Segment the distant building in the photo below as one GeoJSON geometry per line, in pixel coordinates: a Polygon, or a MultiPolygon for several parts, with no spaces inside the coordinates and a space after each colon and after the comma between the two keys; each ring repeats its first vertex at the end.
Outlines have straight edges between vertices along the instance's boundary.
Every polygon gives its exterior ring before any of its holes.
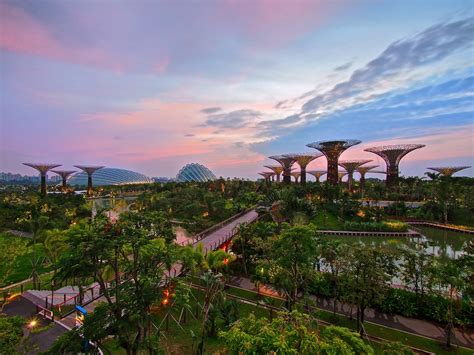
{"type": "Polygon", "coordinates": [[[191,163],[184,166],[178,173],[176,177],[176,181],[181,182],[191,182],[193,181],[198,182],[202,182],[207,181],[216,180],[216,176],[206,167],[203,165],[195,163],[191,163]]]}
{"type": "MultiPolygon", "coordinates": [[[[94,186],[122,185],[152,183],[152,179],[140,173],[124,169],[114,168],[103,168],[94,172],[93,178],[94,186]]],[[[82,171],[73,175],[68,182],[72,186],[87,186],[88,182],[88,174],[82,171]]]]}

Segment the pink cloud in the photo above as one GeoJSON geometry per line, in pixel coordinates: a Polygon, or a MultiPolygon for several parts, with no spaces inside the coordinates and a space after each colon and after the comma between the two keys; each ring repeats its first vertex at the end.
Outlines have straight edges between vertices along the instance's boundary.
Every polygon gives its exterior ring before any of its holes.
{"type": "Polygon", "coordinates": [[[164,74],[167,70],[170,63],[170,58],[168,57],[166,57],[162,59],[154,66],[153,71],[155,73],[159,75],[160,75],[164,74]]]}
{"type": "Polygon", "coordinates": [[[54,33],[46,26],[19,9],[9,6],[4,3],[0,3],[1,22],[0,41],[0,48],[6,51],[16,52],[26,54],[84,65],[89,65],[106,68],[119,72],[123,71],[123,66],[115,60],[111,61],[107,56],[105,52],[99,48],[82,48],[66,47],[55,38],[54,33]]]}
{"type": "Polygon", "coordinates": [[[221,23],[225,21],[227,26],[230,17],[232,19],[232,23],[249,36],[256,43],[272,46],[278,46],[286,43],[308,31],[323,24],[333,14],[347,6],[348,1],[343,0],[339,1],[307,1],[303,0],[285,1],[262,0],[250,1],[229,0],[220,2],[216,13],[214,21],[221,23]]]}

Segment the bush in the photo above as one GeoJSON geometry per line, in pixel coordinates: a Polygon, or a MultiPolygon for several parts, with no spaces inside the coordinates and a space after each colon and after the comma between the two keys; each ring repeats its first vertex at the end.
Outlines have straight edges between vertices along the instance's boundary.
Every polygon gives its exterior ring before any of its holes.
{"type": "Polygon", "coordinates": [[[349,231],[363,231],[386,232],[405,232],[408,230],[408,226],[406,223],[398,222],[354,222],[346,221],[343,226],[343,229],[349,231]]]}

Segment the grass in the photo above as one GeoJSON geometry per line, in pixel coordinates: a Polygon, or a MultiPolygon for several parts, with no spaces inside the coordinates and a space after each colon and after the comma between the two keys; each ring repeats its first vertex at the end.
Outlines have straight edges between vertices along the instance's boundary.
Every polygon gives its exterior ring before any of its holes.
{"type": "Polygon", "coordinates": [[[311,220],[311,222],[315,225],[318,230],[342,230],[343,228],[343,223],[339,221],[337,217],[332,214],[325,211],[318,211],[318,213],[311,220]]]}
{"type": "MultiPolygon", "coordinates": [[[[0,236],[0,250],[2,251],[0,255],[0,288],[27,279],[32,276],[31,275],[32,264],[31,263],[34,250],[39,257],[44,258],[40,245],[32,246],[29,239],[15,236],[3,232],[0,236]]],[[[47,272],[50,268],[40,263],[38,270],[39,273],[47,272]]]]}

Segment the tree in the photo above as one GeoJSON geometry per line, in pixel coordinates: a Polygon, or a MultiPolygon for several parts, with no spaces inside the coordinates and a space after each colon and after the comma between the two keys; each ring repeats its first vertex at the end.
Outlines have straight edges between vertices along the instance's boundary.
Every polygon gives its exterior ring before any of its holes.
{"type": "Polygon", "coordinates": [[[303,290],[307,282],[314,271],[314,262],[317,250],[317,235],[314,229],[306,226],[298,226],[285,229],[280,236],[274,243],[270,260],[262,264],[263,272],[270,283],[285,292],[288,309],[291,309],[297,300],[298,292],[303,290]]]}
{"type": "Polygon", "coordinates": [[[363,326],[365,309],[370,305],[381,299],[390,286],[391,279],[395,272],[396,268],[394,260],[394,255],[381,246],[374,246],[361,243],[356,243],[351,246],[351,253],[348,255],[343,272],[344,276],[341,281],[343,282],[346,290],[346,300],[353,304],[357,305],[357,328],[361,335],[365,333],[363,326]]]}
{"type": "Polygon", "coordinates": [[[341,354],[345,355],[354,354],[373,354],[372,348],[361,340],[358,334],[347,329],[338,327],[327,327],[319,333],[315,330],[315,324],[308,315],[294,311],[281,313],[271,321],[264,318],[256,318],[253,314],[234,323],[230,330],[220,332],[219,336],[224,340],[231,354],[331,354],[341,354]]]}
{"type": "MultiPolygon", "coordinates": [[[[72,274],[92,278],[100,285],[103,296],[106,301],[103,311],[104,316],[107,320],[109,335],[113,335],[128,354],[135,354],[141,349],[146,349],[150,352],[156,351],[156,344],[151,325],[152,318],[150,312],[151,304],[161,302],[161,294],[166,286],[162,283],[164,271],[169,268],[170,264],[177,262],[177,246],[158,235],[163,231],[155,226],[152,216],[146,214],[124,213],[114,225],[106,218],[100,215],[95,218],[89,225],[71,228],[69,242],[71,252],[62,257],[60,262],[61,270],[57,277],[67,277],[72,274]],[[111,286],[105,276],[112,271],[114,282],[111,286]]],[[[87,335],[92,338],[101,338],[93,333],[87,335]]],[[[102,331],[99,326],[96,331],[102,331]]]]}
{"type": "Polygon", "coordinates": [[[222,275],[213,273],[210,269],[201,276],[201,280],[204,282],[205,288],[204,302],[202,309],[201,338],[197,348],[198,354],[204,354],[204,343],[207,329],[210,334],[215,333],[215,319],[217,316],[215,306],[216,308],[216,302],[222,295],[224,284],[222,275]]]}
{"type": "Polygon", "coordinates": [[[328,266],[331,277],[331,282],[333,302],[333,311],[334,317],[336,314],[337,304],[340,294],[340,289],[339,285],[340,281],[340,274],[344,267],[344,265],[348,251],[347,248],[347,244],[342,243],[337,240],[332,240],[322,244],[320,249],[321,251],[322,262],[328,266]]]}
{"type": "Polygon", "coordinates": [[[32,257],[32,270],[33,288],[36,289],[38,285],[39,276],[38,271],[38,266],[39,268],[41,258],[37,256],[36,248],[37,248],[36,244],[39,236],[41,234],[48,223],[49,219],[45,214],[49,207],[45,204],[40,206],[36,203],[31,211],[31,215],[29,223],[32,236],[32,246],[33,250],[32,257]]]}
{"type": "Polygon", "coordinates": [[[473,271],[463,268],[463,263],[458,260],[453,260],[443,255],[444,256],[435,257],[431,269],[431,282],[433,286],[432,290],[439,296],[443,297],[447,296],[445,320],[446,320],[446,346],[451,347],[452,330],[454,326],[454,322],[455,316],[453,306],[454,308],[454,303],[468,286],[466,283],[468,273],[473,271]]]}
{"type": "Polygon", "coordinates": [[[12,354],[16,353],[16,348],[20,343],[23,337],[23,327],[25,323],[24,319],[18,316],[12,317],[8,317],[0,316],[0,354],[12,354]]]}
{"type": "Polygon", "coordinates": [[[424,296],[427,280],[427,273],[432,261],[432,256],[425,251],[426,243],[420,242],[413,245],[414,249],[405,247],[400,249],[403,262],[401,265],[401,278],[405,285],[412,289],[416,294],[418,301],[424,296]]]}

